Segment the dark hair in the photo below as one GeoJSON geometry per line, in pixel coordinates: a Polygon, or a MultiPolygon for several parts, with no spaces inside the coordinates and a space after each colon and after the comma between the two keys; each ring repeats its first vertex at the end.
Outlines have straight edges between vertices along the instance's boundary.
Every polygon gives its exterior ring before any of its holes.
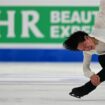
{"type": "Polygon", "coordinates": [[[79,43],[85,41],[85,36],[89,36],[88,35],[86,32],[82,31],[78,31],[76,32],[75,32],[72,34],[64,41],[63,46],[67,49],[71,50],[75,50],[76,51],[77,50],[78,51],[77,47],[79,43]]]}

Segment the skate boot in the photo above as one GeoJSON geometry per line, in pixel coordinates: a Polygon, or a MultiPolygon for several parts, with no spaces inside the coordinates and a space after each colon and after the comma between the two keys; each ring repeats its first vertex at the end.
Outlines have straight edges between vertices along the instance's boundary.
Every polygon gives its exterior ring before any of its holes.
{"type": "Polygon", "coordinates": [[[87,95],[97,87],[95,86],[93,86],[89,81],[88,83],[80,87],[74,88],[72,90],[69,94],[70,95],[77,98],[80,98],[86,95],[87,95]]]}

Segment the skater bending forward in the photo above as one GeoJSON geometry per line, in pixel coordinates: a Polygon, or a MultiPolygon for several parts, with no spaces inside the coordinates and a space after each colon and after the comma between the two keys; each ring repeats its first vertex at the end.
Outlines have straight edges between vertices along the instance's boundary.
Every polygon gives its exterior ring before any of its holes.
{"type": "Polygon", "coordinates": [[[101,0],[100,3],[100,9],[96,17],[94,28],[91,34],[85,33],[87,32],[79,31],[72,33],[72,35],[65,40],[63,44],[66,49],[77,51],[83,51],[84,58],[83,63],[83,67],[84,75],[90,79],[91,80],[82,86],[74,88],[72,90],[69,94],[72,96],[79,98],[80,98],[88,94],[94,90],[95,90],[98,85],[104,81],[105,81],[105,0],[101,0]],[[95,73],[91,71],[90,66],[91,58],[93,54],[97,54],[98,56],[98,61],[100,64],[102,68],[96,75],[95,73]]]}

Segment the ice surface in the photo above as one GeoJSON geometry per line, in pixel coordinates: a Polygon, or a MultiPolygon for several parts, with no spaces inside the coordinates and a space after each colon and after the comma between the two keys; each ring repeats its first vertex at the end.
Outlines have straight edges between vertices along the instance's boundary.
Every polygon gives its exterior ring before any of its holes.
{"type": "Polygon", "coordinates": [[[37,83],[33,82],[27,83],[29,82],[1,82],[0,85],[0,105],[95,105],[104,105],[105,103],[105,85],[104,83],[100,85],[97,89],[88,95],[80,99],[77,99],[73,97],[69,96],[68,92],[69,93],[73,87],[79,86],[83,84],[82,82],[78,83],[72,81],[68,82],[45,82],[43,83],[39,82],[37,83]]]}
{"type": "MultiPolygon", "coordinates": [[[[83,84],[89,80],[84,77],[83,78],[82,69],[82,64],[75,64],[71,63],[73,64],[50,64],[52,65],[46,64],[42,64],[40,67],[40,64],[26,64],[28,65],[22,64],[14,64],[16,65],[8,64],[0,64],[1,69],[0,74],[0,105],[95,105],[105,105],[105,84],[103,83],[94,91],[88,95],[80,99],[77,99],[73,97],[69,96],[69,93],[73,87],[81,86],[83,84]],[[8,68],[9,66],[9,70],[8,68]]],[[[96,63],[94,67],[92,64],[94,70],[100,70],[97,68],[97,64],[96,63]]]]}

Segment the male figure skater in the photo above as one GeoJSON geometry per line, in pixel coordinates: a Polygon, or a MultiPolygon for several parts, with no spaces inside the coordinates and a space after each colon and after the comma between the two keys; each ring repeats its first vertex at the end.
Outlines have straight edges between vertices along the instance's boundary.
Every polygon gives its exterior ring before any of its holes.
{"type": "Polygon", "coordinates": [[[80,98],[88,94],[94,90],[98,85],[104,81],[105,81],[105,0],[101,0],[100,3],[100,9],[97,15],[95,23],[93,32],[91,34],[87,34],[87,33],[82,31],[78,31],[74,33],[67,38],[64,43],[64,47],[67,49],[77,51],[83,51],[84,55],[83,66],[84,75],[89,78],[90,78],[90,81],[85,84],[82,86],[71,89],[73,90],[69,93],[72,97],[73,96],[77,98],[80,98]],[[93,72],[91,70],[89,66],[90,66],[91,58],[93,54],[98,54],[98,60],[101,66],[102,66],[102,70],[100,70],[100,72],[96,74],[93,72]]]}

